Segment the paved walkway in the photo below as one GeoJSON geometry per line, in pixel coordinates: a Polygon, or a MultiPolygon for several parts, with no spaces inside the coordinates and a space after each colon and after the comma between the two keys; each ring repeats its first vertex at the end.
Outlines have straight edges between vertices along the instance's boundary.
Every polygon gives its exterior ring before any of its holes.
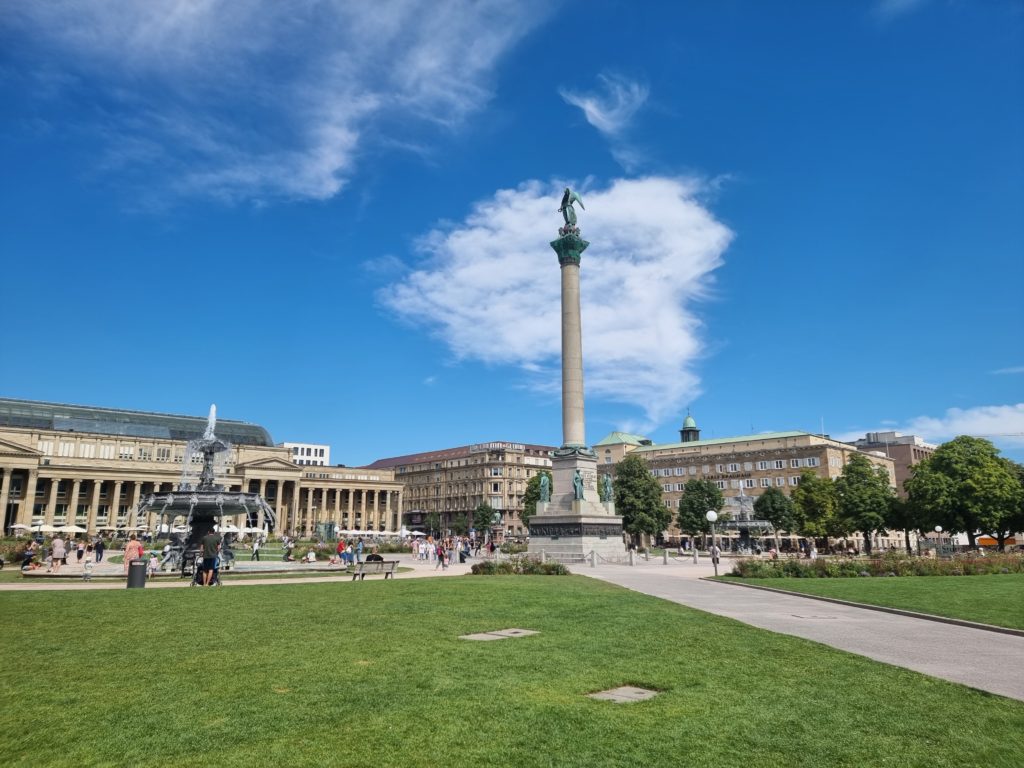
{"type": "Polygon", "coordinates": [[[713,574],[710,564],[651,561],[639,561],[635,567],[600,565],[596,568],[576,567],[577,572],[640,592],[775,632],[804,638],[880,661],[1008,697],[1024,700],[1024,637],[1016,636],[829,603],[793,595],[786,595],[700,580],[713,574]]]}
{"type": "MultiPolygon", "coordinates": [[[[714,572],[706,560],[698,564],[673,558],[667,566],[660,559],[638,560],[634,567],[622,565],[574,566],[572,572],[613,583],[629,589],[779,633],[801,637],[873,659],[1004,696],[1024,701],[1024,637],[1009,635],[819,601],[795,595],[786,595],[700,580],[714,572]]],[[[23,580],[0,584],[0,591],[125,589],[124,580],[97,580],[90,582],[60,579],[23,580]]],[[[434,563],[415,561],[408,555],[385,555],[413,570],[396,574],[397,579],[461,576],[468,573],[470,565],[452,565],[446,570],[435,569],[434,563]]],[[[314,575],[283,578],[256,578],[224,582],[224,588],[351,581],[337,575],[314,575]]],[[[188,580],[149,581],[147,588],[187,588],[188,580]]],[[[115,564],[110,570],[118,573],[123,567],[115,564]]]]}

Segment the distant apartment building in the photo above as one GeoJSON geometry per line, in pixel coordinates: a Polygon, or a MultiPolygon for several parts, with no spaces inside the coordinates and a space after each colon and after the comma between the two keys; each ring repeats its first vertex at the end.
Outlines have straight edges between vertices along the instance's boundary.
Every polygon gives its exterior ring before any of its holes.
{"type": "Polygon", "coordinates": [[[862,438],[849,443],[861,451],[890,458],[894,462],[897,493],[903,498],[908,497],[903,483],[911,476],[911,468],[933,454],[937,447],[914,435],[903,435],[894,431],[886,432],[869,432],[862,438]]]}
{"type": "MultiPolygon", "coordinates": [[[[728,520],[722,524],[727,534],[746,541],[765,534],[770,527],[754,515],[753,504],[764,491],[774,487],[788,494],[799,484],[801,473],[808,470],[828,479],[838,478],[849,457],[858,451],[851,445],[824,436],[798,431],[778,432],[701,440],[693,417],[687,416],[678,443],[657,444],[641,436],[614,432],[593,446],[599,457],[599,471],[609,472],[627,455],[636,454],[644,458],[652,474],[662,487],[664,505],[675,513],[686,482],[691,479],[711,480],[724,493],[728,520]]],[[[872,463],[885,469],[894,487],[896,482],[894,460],[869,452],[867,456],[872,463]]],[[[891,538],[883,537],[877,541],[881,546],[900,545],[900,537],[894,532],[891,538]]],[[[674,524],[669,530],[670,539],[680,535],[674,524]]]]}
{"type": "Polygon", "coordinates": [[[289,450],[294,464],[305,466],[330,466],[330,445],[290,442],[283,442],[278,445],[289,450]]]}
{"type": "Polygon", "coordinates": [[[395,481],[404,483],[404,524],[413,529],[425,527],[431,515],[437,514],[441,530],[447,530],[458,516],[466,515],[471,525],[473,512],[485,502],[500,515],[498,526],[504,535],[526,535],[526,530],[519,518],[527,482],[538,472],[551,467],[550,455],[555,447],[499,441],[495,441],[377,460],[368,466],[368,470],[385,469],[394,472],[395,481]]]}

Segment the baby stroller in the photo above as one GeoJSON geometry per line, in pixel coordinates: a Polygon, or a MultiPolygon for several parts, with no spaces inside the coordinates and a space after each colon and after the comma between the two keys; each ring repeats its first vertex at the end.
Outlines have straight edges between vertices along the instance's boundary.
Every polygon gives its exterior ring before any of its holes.
{"type": "MultiPolygon", "coordinates": [[[[204,586],[204,572],[202,566],[202,558],[198,556],[198,551],[192,555],[194,564],[191,586],[204,586]]],[[[214,567],[212,576],[208,586],[222,586],[219,576],[221,563],[221,557],[216,557],[214,563],[214,567]]]]}

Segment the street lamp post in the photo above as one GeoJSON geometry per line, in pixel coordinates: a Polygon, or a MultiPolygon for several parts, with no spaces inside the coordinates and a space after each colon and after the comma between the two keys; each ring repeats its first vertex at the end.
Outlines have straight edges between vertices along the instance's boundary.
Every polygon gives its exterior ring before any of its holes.
{"type": "Polygon", "coordinates": [[[717,569],[718,559],[715,553],[715,523],[719,517],[714,510],[709,510],[706,514],[706,518],[710,524],[712,541],[711,546],[711,557],[714,568],[714,574],[717,578],[718,573],[717,569]]]}
{"type": "Polygon", "coordinates": [[[936,560],[941,556],[941,534],[943,530],[942,525],[937,525],[934,529],[937,535],[936,552],[936,560]]]}

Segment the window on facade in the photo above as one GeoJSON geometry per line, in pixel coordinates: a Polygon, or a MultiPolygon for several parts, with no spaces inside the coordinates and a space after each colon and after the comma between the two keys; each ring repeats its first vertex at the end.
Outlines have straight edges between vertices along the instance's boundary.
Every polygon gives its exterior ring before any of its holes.
{"type": "Polygon", "coordinates": [[[70,457],[74,455],[74,443],[70,442],[60,442],[58,448],[58,455],[62,457],[70,457]]]}
{"type": "Polygon", "coordinates": [[[95,444],[89,443],[81,443],[79,446],[79,456],[82,458],[94,458],[95,454],[95,444]]]}
{"type": "Polygon", "coordinates": [[[682,483],[677,483],[675,487],[675,491],[682,492],[684,489],[685,485],[682,483]]]}
{"type": "Polygon", "coordinates": [[[663,491],[666,492],[671,492],[673,487],[671,483],[667,484],[663,484],[663,491]]]}
{"type": "Polygon", "coordinates": [[[750,462],[745,462],[744,465],[744,470],[747,471],[751,471],[754,465],[750,462]]]}
{"type": "Polygon", "coordinates": [[[760,487],[767,488],[771,486],[771,478],[760,478],[760,487]]]}
{"type": "Polygon", "coordinates": [[[139,446],[139,461],[148,461],[152,460],[152,448],[145,446],[139,446]]]}
{"type": "Polygon", "coordinates": [[[776,480],[776,486],[784,486],[785,484],[785,478],[783,477],[777,477],[776,480]]]}
{"type": "Polygon", "coordinates": [[[726,481],[722,480],[718,480],[717,482],[716,480],[716,486],[721,490],[722,490],[726,489],[727,485],[726,481]]]}
{"type": "Polygon", "coordinates": [[[784,460],[775,460],[774,463],[774,468],[777,469],[783,469],[785,465],[784,460]]]}
{"type": "Polygon", "coordinates": [[[806,465],[809,467],[817,467],[819,464],[819,459],[815,457],[811,457],[806,459],[806,465]]]}
{"type": "Polygon", "coordinates": [[[802,460],[798,458],[790,459],[790,468],[798,468],[802,465],[802,460]]]}
{"type": "Polygon", "coordinates": [[[769,467],[769,462],[767,461],[759,461],[757,464],[757,469],[760,470],[767,470],[769,467]]]}
{"type": "Polygon", "coordinates": [[[735,472],[739,471],[739,464],[737,463],[730,463],[728,466],[728,471],[731,472],[735,472]]]}
{"type": "Polygon", "coordinates": [[[717,464],[716,467],[716,472],[720,474],[725,472],[725,465],[721,464],[717,464]]]}
{"type": "Polygon", "coordinates": [[[735,479],[730,481],[730,487],[734,489],[738,489],[741,485],[741,481],[735,479]]]}
{"type": "Polygon", "coordinates": [[[170,460],[170,448],[165,446],[156,448],[156,460],[160,462],[166,462],[170,460]]]}
{"type": "Polygon", "coordinates": [[[607,464],[611,464],[612,462],[612,457],[610,456],[606,456],[605,459],[605,463],[607,464]]]}
{"type": "Polygon", "coordinates": [[[702,474],[709,474],[710,472],[710,465],[702,465],[702,466],[701,470],[702,474]]]}
{"type": "Polygon", "coordinates": [[[688,474],[692,476],[696,474],[697,468],[695,465],[692,465],[688,467],[688,474]]]}
{"type": "Polygon", "coordinates": [[[120,460],[125,461],[129,461],[134,459],[134,445],[120,445],[118,455],[120,460]]]}
{"type": "Polygon", "coordinates": [[[795,486],[799,485],[800,480],[800,476],[791,476],[789,479],[789,483],[791,486],[795,486]]]}
{"type": "Polygon", "coordinates": [[[492,493],[499,493],[500,491],[500,484],[498,483],[492,483],[492,493]]]}
{"type": "Polygon", "coordinates": [[[754,488],[755,486],[755,480],[753,479],[745,479],[743,482],[745,488],[754,488]]]}

